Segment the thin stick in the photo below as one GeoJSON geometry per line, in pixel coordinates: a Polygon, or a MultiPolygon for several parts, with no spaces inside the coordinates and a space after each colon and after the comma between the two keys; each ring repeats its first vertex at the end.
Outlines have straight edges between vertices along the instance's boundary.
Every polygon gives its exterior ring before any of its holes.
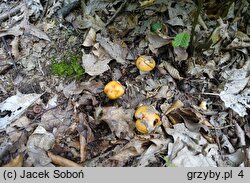
{"type": "Polygon", "coordinates": [[[202,93],[200,94],[207,95],[219,96],[221,94],[215,93],[202,93]]]}
{"type": "Polygon", "coordinates": [[[20,12],[21,8],[26,4],[23,3],[19,5],[9,11],[5,12],[0,15],[0,24],[3,20],[4,21],[9,18],[9,17],[14,15],[20,12]]]}
{"type": "Polygon", "coordinates": [[[117,16],[125,6],[128,0],[125,0],[121,5],[116,12],[109,20],[105,25],[106,28],[110,23],[112,23],[117,16]]]}
{"type": "Polygon", "coordinates": [[[2,39],[5,49],[10,57],[15,70],[17,69],[15,62],[15,60],[12,54],[11,53],[10,49],[7,43],[6,42],[5,38],[3,37],[0,38],[2,39]]]}

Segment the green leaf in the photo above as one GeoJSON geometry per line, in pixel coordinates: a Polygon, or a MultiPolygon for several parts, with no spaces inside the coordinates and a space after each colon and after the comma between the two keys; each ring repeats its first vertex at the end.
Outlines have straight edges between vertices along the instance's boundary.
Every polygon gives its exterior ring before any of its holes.
{"type": "Polygon", "coordinates": [[[189,45],[190,39],[190,35],[188,33],[184,32],[183,33],[177,34],[174,39],[174,41],[172,41],[172,45],[174,48],[179,46],[180,47],[187,48],[189,45]]]}
{"type": "Polygon", "coordinates": [[[161,31],[162,27],[162,24],[159,22],[154,22],[156,23],[152,23],[151,26],[151,32],[155,32],[154,33],[161,31]]]}

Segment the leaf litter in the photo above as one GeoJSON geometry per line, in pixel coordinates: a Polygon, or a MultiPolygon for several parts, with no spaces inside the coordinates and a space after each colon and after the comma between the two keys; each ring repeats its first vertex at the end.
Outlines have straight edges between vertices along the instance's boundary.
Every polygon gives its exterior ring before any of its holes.
{"type": "Polygon", "coordinates": [[[241,1],[228,4],[223,1],[203,3],[202,12],[197,12],[198,8],[194,1],[133,1],[125,3],[119,0],[110,2],[93,0],[82,2],[80,6],[68,6],[76,1],[67,1],[56,0],[50,3],[46,1],[27,0],[16,3],[7,1],[1,2],[3,8],[0,12],[1,41],[0,56],[1,67],[0,74],[0,132],[0,166],[116,166],[176,166],[180,167],[221,166],[249,166],[249,127],[248,123],[249,105],[249,27],[246,23],[249,12],[249,3],[241,9],[241,1]],[[134,112],[140,105],[149,105],[155,107],[160,113],[161,125],[150,134],[142,135],[135,128],[134,112]],[[80,55],[84,74],[77,78],[69,76],[59,77],[52,73],[52,60],[57,60],[60,64],[68,54],[69,61],[73,60],[69,53],[80,55]],[[104,85],[112,80],[119,80],[125,90],[124,95],[116,100],[109,100],[103,92],[104,85]],[[152,71],[142,74],[135,66],[135,59],[141,55],[151,56],[156,62],[156,67],[152,71]],[[8,9],[20,3],[20,7],[14,8],[8,18],[4,18],[8,9]],[[212,11],[218,7],[225,7],[225,13],[212,11]],[[191,17],[197,18],[196,24],[191,17]]]}

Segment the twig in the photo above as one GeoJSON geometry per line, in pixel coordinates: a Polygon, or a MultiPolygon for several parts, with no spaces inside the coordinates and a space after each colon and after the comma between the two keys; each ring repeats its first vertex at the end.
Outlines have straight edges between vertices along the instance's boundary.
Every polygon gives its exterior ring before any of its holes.
{"type": "Polygon", "coordinates": [[[43,14],[41,16],[39,20],[40,23],[47,12],[49,3],[50,0],[47,0],[45,5],[44,8],[43,14]]]}
{"type": "Polygon", "coordinates": [[[202,95],[206,95],[219,96],[221,94],[215,93],[201,93],[202,95]]]}
{"type": "Polygon", "coordinates": [[[2,39],[5,49],[10,57],[15,70],[17,69],[15,62],[15,60],[12,54],[11,53],[10,49],[7,43],[6,42],[5,38],[3,37],[0,38],[2,39]]]}
{"type": "Polygon", "coordinates": [[[9,18],[9,17],[14,15],[20,12],[21,8],[26,4],[22,3],[19,5],[7,12],[2,13],[0,16],[0,24],[3,20],[4,21],[9,18]]]}
{"type": "Polygon", "coordinates": [[[204,0],[198,0],[198,7],[196,13],[194,17],[194,20],[192,24],[191,36],[190,40],[191,44],[190,46],[192,55],[194,54],[194,48],[195,50],[194,41],[195,28],[198,22],[199,18],[199,16],[201,12],[203,6],[204,0]]]}
{"type": "Polygon", "coordinates": [[[229,125],[217,127],[213,127],[213,129],[218,130],[226,129],[227,128],[233,127],[236,126],[231,124],[229,125]]]}
{"type": "Polygon", "coordinates": [[[105,25],[106,28],[110,23],[112,23],[117,16],[125,6],[128,1],[129,0],[125,0],[121,5],[116,12],[109,20],[105,25]]]}

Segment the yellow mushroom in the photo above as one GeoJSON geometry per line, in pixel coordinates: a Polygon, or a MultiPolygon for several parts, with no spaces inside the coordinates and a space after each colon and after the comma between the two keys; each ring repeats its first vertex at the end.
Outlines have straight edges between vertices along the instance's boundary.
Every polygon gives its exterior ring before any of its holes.
{"type": "Polygon", "coordinates": [[[137,68],[141,71],[144,72],[148,72],[154,69],[156,65],[156,64],[153,58],[149,56],[141,55],[143,56],[140,56],[137,58],[135,63],[137,68]]]}
{"type": "Polygon", "coordinates": [[[111,82],[107,83],[104,89],[104,93],[106,94],[109,99],[113,100],[117,99],[123,95],[125,91],[122,85],[117,81],[109,81],[111,82]]]}
{"type": "Polygon", "coordinates": [[[135,123],[135,126],[138,131],[143,134],[146,134],[152,132],[156,127],[160,125],[160,119],[159,115],[158,115],[156,110],[151,106],[142,106],[138,108],[135,113],[135,118],[137,119],[135,123]]]}

